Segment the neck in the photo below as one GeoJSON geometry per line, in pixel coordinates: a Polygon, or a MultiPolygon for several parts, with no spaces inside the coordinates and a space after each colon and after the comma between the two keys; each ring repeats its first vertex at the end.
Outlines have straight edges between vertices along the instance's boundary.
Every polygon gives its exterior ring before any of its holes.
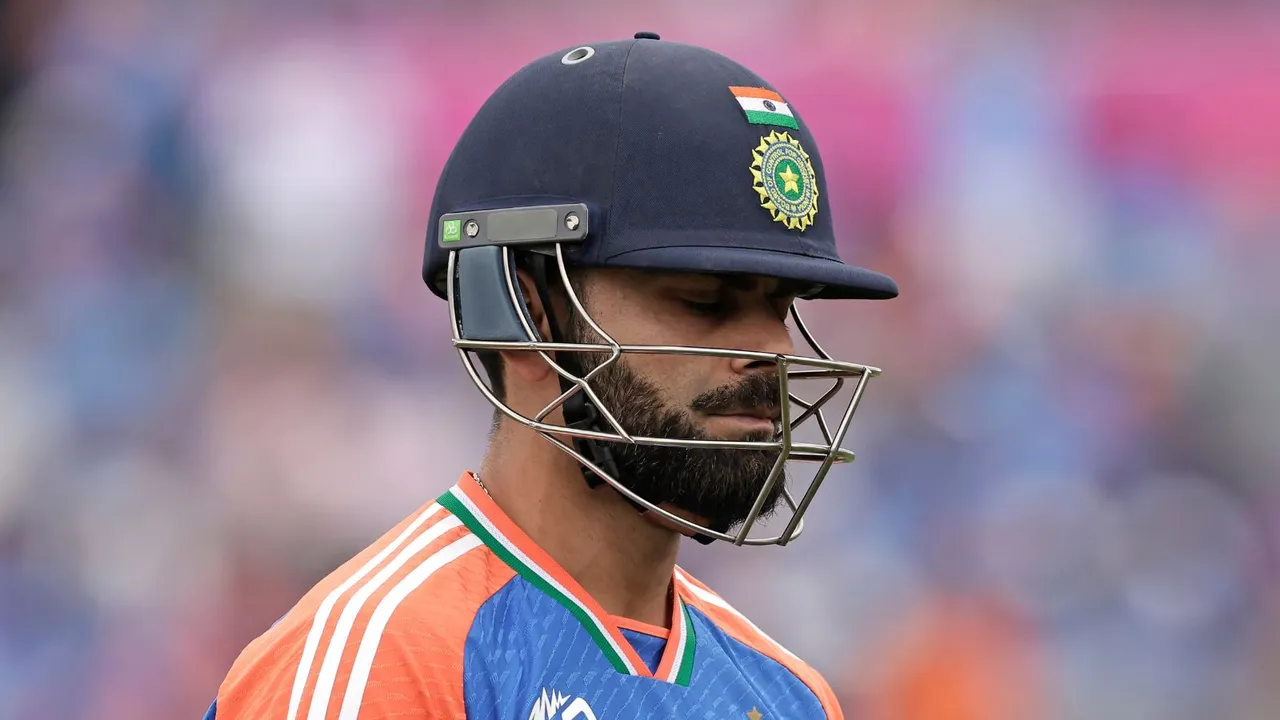
{"type": "Polygon", "coordinates": [[[670,601],[669,589],[681,535],[648,522],[607,483],[589,489],[578,463],[528,428],[504,422],[490,445],[478,474],[495,503],[610,614],[669,628],[670,601]]]}

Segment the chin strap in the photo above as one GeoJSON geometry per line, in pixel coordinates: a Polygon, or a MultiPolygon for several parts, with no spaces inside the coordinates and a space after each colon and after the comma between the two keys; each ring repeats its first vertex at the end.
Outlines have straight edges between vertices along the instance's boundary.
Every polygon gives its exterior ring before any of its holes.
{"type": "MultiPolygon", "coordinates": [[[[599,411],[584,392],[579,391],[568,398],[561,406],[566,426],[572,429],[605,432],[599,411]]],[[[536,290],[548,319],[552,342],[560,343],[564,341],[549,292],[548,269],[551,259],[535,256],[530,268],[536,290]]],[[[607,443],[576,437],[571,439],[576,450],[604,470],[616,477],[618,473],[616,464],[607,443]]],[[[597,474],[582,465],[583,476],[589,487],[594,488],[605,482],[597,474]]],[[[567,392],[575,385],[557,373],[561,392],[567,392]]]]}
{"type": "MultiPolygon", "coordinates": [[[[608,432],[599,412],[586,393],[579,391],[568,398],[561,406],[566,426],[571,429],[608,432]]],[[[563,337],[549,293],[548,270],[551,259],[535,256],[530,268],[536,291],[546,313],[552,341],[558,343],[563,342],[563,337]]],[[[608,443],[575,436],[572,441],[576,450],[615,478],[619,477],[618,468],[608,443]]],[[[586,466],[580,466],[587,486],[593,489],[606,482],[586,466]]],[[[625,496],[621,496],[642,515],[649,515],[651,510],[625,496]]],[[[690,536],[703,545],[710,544],[715,539],[700,533],[695,533],[690,536]]],[[[561,391],[566,392],[573,387],[573,383],[557,373],[561,391]]]]}

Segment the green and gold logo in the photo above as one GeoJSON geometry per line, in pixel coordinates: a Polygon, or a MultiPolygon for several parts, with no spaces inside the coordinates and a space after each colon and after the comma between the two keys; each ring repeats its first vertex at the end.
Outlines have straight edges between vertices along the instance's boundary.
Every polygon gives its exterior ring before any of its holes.
{"type": "Polygon", "coordinates": [[[785,132],[779,133],[775,131],[764,137],[752,153],[751,173],[754,180],[753,186],[760,197],[762,207],[769,211],[774,221],[784,224],[787,228],[802,231],[813,224],[818,208],[818,190],[815,173],[809,157],[798,141],[785,132]]]}

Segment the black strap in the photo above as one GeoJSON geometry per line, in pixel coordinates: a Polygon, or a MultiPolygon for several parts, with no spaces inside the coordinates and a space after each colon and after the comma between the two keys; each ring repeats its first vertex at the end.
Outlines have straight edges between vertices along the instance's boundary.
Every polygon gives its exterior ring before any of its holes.
{"type": "MultiPolygon", "coordinates": [[[[567,428],[604,432],[604,423],[598,410],[585,393],[580,390],[568,398],[561,407],[567,428]]],[[[554,259],[534,255],[530,267],[535,287],[547,317],[552,342],[561,343],[564,339],[549,292],[549,267],[554,259]]],[[[611,452],[606,443],[583,438],[572,438],[575,449],[605,471],[617,477],[618,471],[611,452]]],[[[604,481],[595,473],[583,465],[582,471],[588,486],[594,488],[604,481]]],[[[568,379],[558,375],[561,391],[566,392],[575,386],[568,379]]]]}

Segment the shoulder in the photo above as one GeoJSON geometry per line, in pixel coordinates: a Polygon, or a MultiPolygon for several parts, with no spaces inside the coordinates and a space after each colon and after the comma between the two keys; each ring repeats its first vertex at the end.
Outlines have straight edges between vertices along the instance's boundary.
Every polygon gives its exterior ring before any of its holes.
{"type": "Polygon", "coordinates": [[[292,610],[243,650],[219,690],[218,719],[273,717],[315,720],[329,716],[375,718],[426,712],[432,718],[463,718],[464,647],[478,608],[512,578],[513,572],[453,515],[435,502],[421,509],[316,585],[292,610]]]}
{"type": "Polygon", "coordinates": [[[828,720],[843,720],[843,715],[833,691],[820,673],[761,630],[708,586],[699,581],[682,568],[676,567],[675,574],[677,588],[685,602],[706,616],[720,631],[754,651],[774,661],[789,671],[814,694],[825,712],[828,720]]]}

